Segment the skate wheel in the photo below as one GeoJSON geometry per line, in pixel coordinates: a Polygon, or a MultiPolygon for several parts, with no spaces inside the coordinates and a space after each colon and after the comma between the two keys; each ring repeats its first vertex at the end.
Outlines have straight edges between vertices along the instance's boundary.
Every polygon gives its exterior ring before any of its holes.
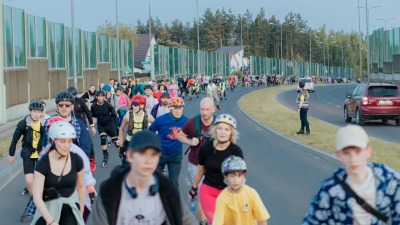
{"type": "Polygon", "coordinates": [[[107,162],[103,162],[103,168],[107,166],[109,164],[107,162]]]}

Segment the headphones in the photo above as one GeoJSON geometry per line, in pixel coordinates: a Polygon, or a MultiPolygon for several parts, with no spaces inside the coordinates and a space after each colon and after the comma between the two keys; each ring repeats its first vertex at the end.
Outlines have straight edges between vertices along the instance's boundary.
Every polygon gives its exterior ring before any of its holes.
{"type": "MultiPolygon", "coordinates": [[[[156,173],[154,173],[153,176],[155,177],[156,183],[150,186],[149,188],[149,192],[150,196],[154,196],[158,193],[159,189],[159,179],[156,173]]],[[[130,195],[133,199],[137,198],[137,194],[136,189],[135,187],[129,187],[126,180],[126,176],[124,181],[125,185],[125,187],[129,193],[130,195]]]]}

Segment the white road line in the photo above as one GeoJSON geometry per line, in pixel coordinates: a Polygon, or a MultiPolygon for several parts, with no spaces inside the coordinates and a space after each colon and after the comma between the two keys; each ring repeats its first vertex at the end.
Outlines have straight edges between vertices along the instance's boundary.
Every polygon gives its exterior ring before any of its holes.
{"type": "Polygon", "coordinates": [[[328,102],[328,104],[333,104],[330,102],[328,102]]]}
{"type": "Polygon", "coordinates": [[[336,105],[339,109],[341,106],[337,105],[336,105]]]}

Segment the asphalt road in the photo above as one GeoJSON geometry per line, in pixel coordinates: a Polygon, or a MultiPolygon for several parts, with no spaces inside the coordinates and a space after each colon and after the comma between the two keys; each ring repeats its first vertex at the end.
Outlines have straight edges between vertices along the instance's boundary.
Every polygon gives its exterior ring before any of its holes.
{"type": "MultiPolygon", "coordinates": [[[[329,176],[337,166],[329,160],[320,157],[316,154],[307,153],[304,147],[271,132],[254,122],[239,111],[236,102],[244,94],[256,88],[243,89],[239,88],[232,93],[228,92],[228,101],[221,104],[222,113],[229,113],[236,117],[240,134],[238,143],[244,151],[245,159],[248,165],[248,174],[247,183],[258,191],[271,216],[268,224],[281,224],[290,225],[299,224],[306,211],[311,200],[323,179],[329,176]]],[[[28,196],[21,196],[21,190],[25,186],[22,172],[6,186],[0,193],[0,212],[1,224],[14,225],[19,223],[20,216],[28,200],[28,196]]],[[[94,139],[97,151],[96,157],[98,164],[98,168],[95,174],[98,184],[108,177],[114,165],[118,165],[120,161],[114,147],[110,147],[110,167],[104,169],[100,165],[102,157],[99,146],[99,139],[97,135],[94,139]]],[[[186,199],[190,185],[187,180],[187,157],[184,158],[180,180],[180,186],[182,197],[186,199]]],[[[189,117],[195,116],[199,110],[199,101],[187,101],[184,114],[189,117]]]]}
{"type": "MultiPolygon", "coordinates": [[[[318,86],[318,83],[315,87],[315,92],[310,94],[310,108],[308,112],[309,116],[319,119],[338,126],[344,126],[347,124],[344,120],[343,107],[346,93],[351,93],[351,89],[355,89],[356,85],[339,85],[341,84],[326,86],[318,86]]],[[[400,143],[399,134],[400,136],[400,127],[396,126],[394,121],[389,121],[388,124],[382,124],[380,120],[366,122],[364,126],[363,126],[369,135],[381,139],[395,143],[400,143]]],[[[295,89],[293,89],[281,93],[277,96],[277,100],[282,104],[293,110],[298,110],[295,101],[298,95],[295,89]]],[[[310,128],[312,133],[313,132],[311,123],[310,128]]],[[[353,123],[356,123],[353,118],[353,123]]]]}

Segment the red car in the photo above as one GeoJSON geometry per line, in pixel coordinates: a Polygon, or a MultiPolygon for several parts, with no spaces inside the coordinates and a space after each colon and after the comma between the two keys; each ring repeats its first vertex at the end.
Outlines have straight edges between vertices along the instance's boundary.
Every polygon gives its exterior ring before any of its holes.
{"type": "Polygon", "coordinates": [[[395,120],[397,126],[400,126],[400,92],[398,86],[393,84],[375,83],[371,83],[367,84],[358,84],[356,88],[350,93],[346,94],[346,98],[344,106],[344,118],[346,122],[351,122],[352,118],[356,118],[356,124],[363,125],[366,120],[374,120],[381,119],[382,123],[386,123],[390,120],[395,120]]]}

